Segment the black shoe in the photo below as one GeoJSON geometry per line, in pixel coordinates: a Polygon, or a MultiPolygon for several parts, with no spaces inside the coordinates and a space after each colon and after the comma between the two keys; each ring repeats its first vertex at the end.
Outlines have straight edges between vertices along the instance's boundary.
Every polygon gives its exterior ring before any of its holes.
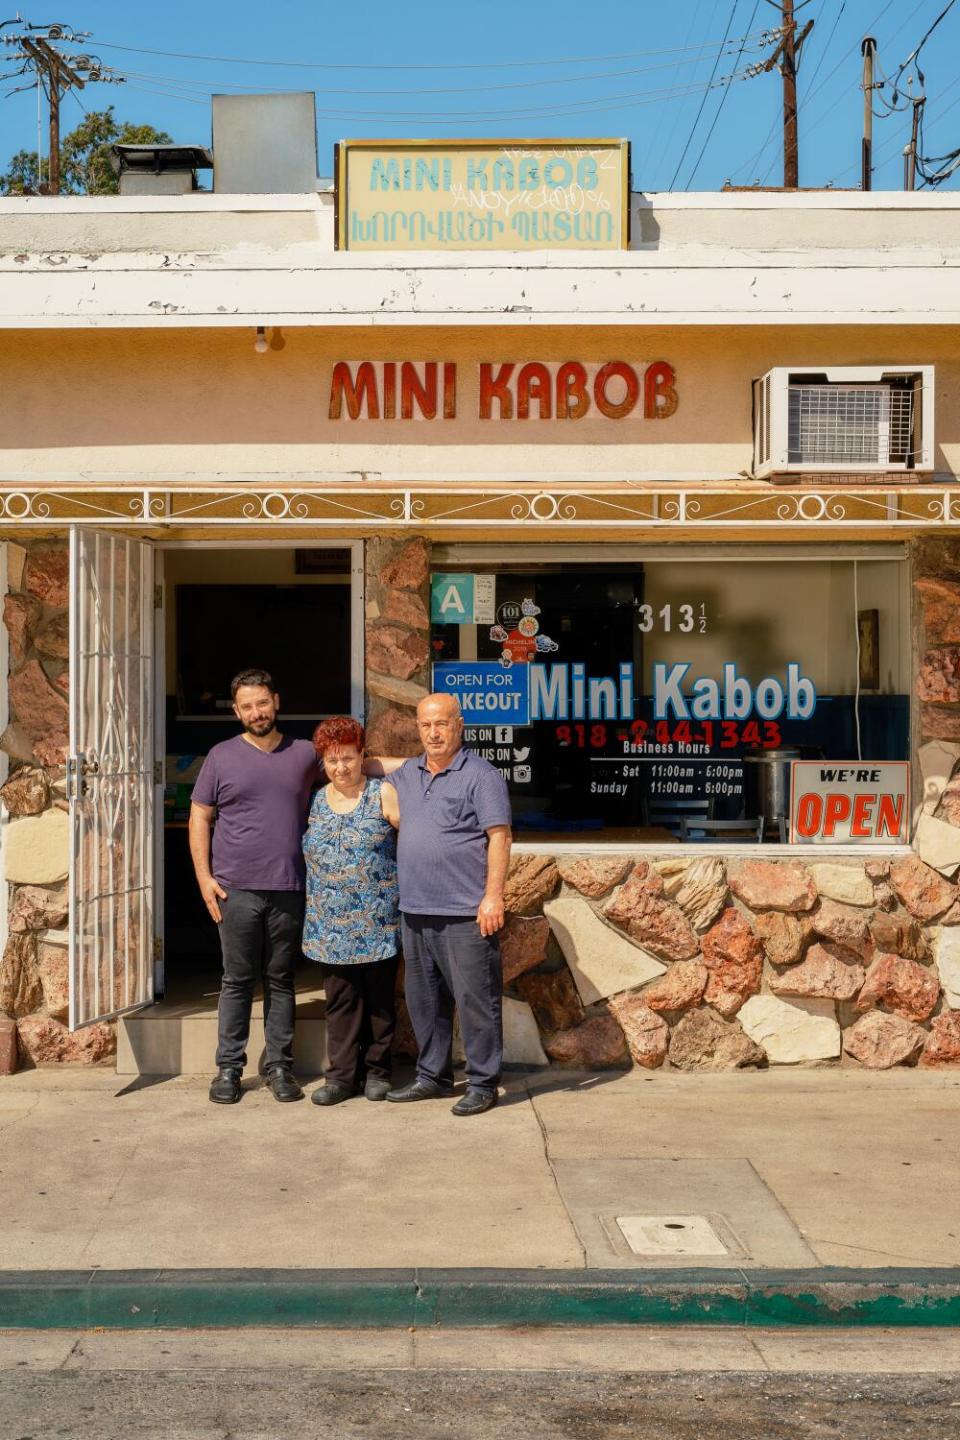
{"type": "Polygon", "coordinates": [[[399,1089],[388,1090],[385,1098],[392,1102],[403,1103],[448,1097],[451,1092],[448,1088],[427,1080],[418,1078],[406,1086],[399,1089]]]}
{"type": "Polygon", "coordinates": [[[296,1101],[303,1098],[304,1092],[289,1069],[281,1066],[274,1066],[267,1073],[267,1082],[275,1098],[279,1101],[284,1103],[296,1101]]]}
{"type": "Polygon", "coordinates": [[[379,1076],[368,1076],[364,1088],[364,1095],[368,1101],[382,1101],[386,1099],[391,1089],[391,1082],[379,1076]]]}
{"type": "Polygon", "coordinates": [[[241,1082],[242,1070],[236,1067],[228,1066],[221,1066],[209,1089],[209,1100],[214,1103],[223,1104],[230,1104],[237,1103],[241,1097],[241,1082]]]}
{"type": "Polygon", "coordinates": [[[310,1098],[313,1103],[319,1106],[331,1106],[347,1100],[353,1096],[356,1092],[352,1087],[334,1082],[328,1081],[313,1091],[310,1098]]]}
{"type": "Polygon", "coordinates": [[[498,1097],[496,1092],[488,1092],[468,1088],[465,1093],[452,1108],[452,1114],[459,1116],[480,1114],[493,1108],[497,1103],[498,1097]]]}

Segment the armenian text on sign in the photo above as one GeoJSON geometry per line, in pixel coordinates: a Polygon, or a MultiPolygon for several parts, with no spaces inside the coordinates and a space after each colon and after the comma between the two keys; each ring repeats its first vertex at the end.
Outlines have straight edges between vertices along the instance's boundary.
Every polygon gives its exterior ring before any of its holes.
{"type": "MultiPolygon", "coordinates": [[[[613,359],[602,363],[541,361],[480,362],[469,378],[478,420],[496,422],[553,421],[592,419],[623,421],[661,420],[671,417],[678,408],[677,376],[672,365],[662,360],[644,363],[613,359]]],[[[456,420],[463,368],[454,361],[336,361],[330,377],[328,412],[329,419],[423,421],[456,420]]]]}

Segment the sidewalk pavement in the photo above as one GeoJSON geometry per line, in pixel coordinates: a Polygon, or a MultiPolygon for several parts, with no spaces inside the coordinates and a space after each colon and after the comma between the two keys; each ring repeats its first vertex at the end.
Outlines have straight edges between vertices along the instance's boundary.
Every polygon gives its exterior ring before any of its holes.
{"type": "Polygon", "coordinates": [[[211,1106],[197,1078],[127,1080],[100,1070],[22,1072],[0,1082],[0,1325],[285,1324],[371,1325],[650,1322],[960,1324],[960,1186],[956,1185],[960,1113],[960,1072],[772,1071],[715,1075],[534,1073],[509,1075],[498,1109],[480,1117],[454,1118],[446,1100],[399,1107],[357,1099],[323,1111],[307,1102],[281,1107],[255,1077],[237,1107],[211,1106]],[[688,1216],[704,1217],[712,1228],[714,1252],[657,1253],[664,1241],[697,1239],[688,1216]],[[652,1242],[636,1254],[617,1220],[631,1216],[658,1218],[652,1242]]]}

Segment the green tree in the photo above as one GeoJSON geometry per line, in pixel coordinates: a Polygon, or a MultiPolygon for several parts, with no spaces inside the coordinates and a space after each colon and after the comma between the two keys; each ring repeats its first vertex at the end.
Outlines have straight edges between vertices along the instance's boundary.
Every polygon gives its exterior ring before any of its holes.
{"type": "MultiPolygon", "coordinates": [[[[115,143],[140,144],[171,143],[171,136],[149,125],[116,120],[114,106],[101,111],[89,112],[75,129],[62,138],[60,148],[61,194],[105,195],[118,193],[118,178],[112,169],[110,146],[115,143]]],[[[12,156],[6,171],[0,179],[0,188],[5,195],[36,193],[38,171],[37,152],[22,150],[12,156]]]]}

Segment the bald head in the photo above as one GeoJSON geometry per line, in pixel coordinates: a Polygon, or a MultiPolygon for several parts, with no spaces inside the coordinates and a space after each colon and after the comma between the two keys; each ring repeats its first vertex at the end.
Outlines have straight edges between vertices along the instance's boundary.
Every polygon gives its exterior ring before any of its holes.
{"type": "Polygon", "coordinates": [[[425,697],[417,706],[417,723],[420,737],[425,749],[429,768],[443,769],[462,746],[463,722],[461,710],[457,700],[452,694],[436,693],[425,697]]]}

